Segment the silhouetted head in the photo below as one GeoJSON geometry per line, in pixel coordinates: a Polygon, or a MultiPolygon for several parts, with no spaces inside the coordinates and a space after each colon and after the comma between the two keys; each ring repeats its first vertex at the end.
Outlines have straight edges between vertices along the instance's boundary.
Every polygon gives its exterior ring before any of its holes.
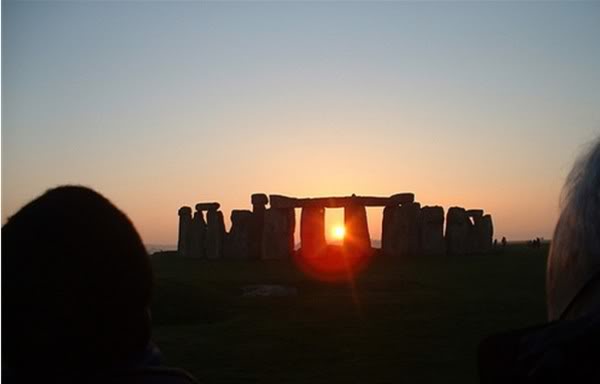
{"type": "Polygon", "coordinates": [[[547,293],[548,315],[550,320],[561,318],[575,318],[600,308],[600,141],[597,141],[590,151],[579,159],[571,171],[564,186],[561,205],[561,213],[553,237],[547,265],[547,293]]]}
{"type": "Polygon", "coordinates": [[[140,238],[128,217],[105,198],[91,189],[77,186],[64,186],[49,191],[29,203],[8,220],[2,229],[2,351],[3,368],[26,374],[44,372],[57,374],[95,371],[121,366],[134,359],[146,349],[150,335],[150,323],[148,311],[152,285],[152,273],[149,258],[140,238]]]}

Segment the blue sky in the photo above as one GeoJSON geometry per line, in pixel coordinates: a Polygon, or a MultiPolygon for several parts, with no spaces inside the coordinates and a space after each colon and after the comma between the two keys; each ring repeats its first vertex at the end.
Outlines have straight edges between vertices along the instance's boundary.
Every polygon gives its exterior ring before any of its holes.
{"type": "MultiPolygon", "coordinates": [[[[178,207],[206,200],[220,200],[227,218],[231,209],[249,207],[249,194],[256,192],[309,196],[356,194],[386,195],[411,190],[423,204],[484,208],[494,216],[497,235],[511,238],[550,237],[556,219],[560,187],[577,154],[600,133],[600,2],[493,3],[415,2],[244,3],[226,2],[2,2],[2,220],[49,187],[66,183],[86,184],[105,194],[130,215],[147,243],[175,243],[178,207]]],[[[377,237],[381,216],[369,214],[373,237],[377,237]]]]}

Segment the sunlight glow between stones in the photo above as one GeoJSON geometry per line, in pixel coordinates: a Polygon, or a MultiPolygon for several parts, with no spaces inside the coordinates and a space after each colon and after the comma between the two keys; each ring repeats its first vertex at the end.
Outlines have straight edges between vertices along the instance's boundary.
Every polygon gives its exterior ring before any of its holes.
{"type": "Polygon", "coordinates": [[[340,225],[333,227],[332,232],[333,238],[336,239],[340,240],[344,238],[345,233],[345,229],[344,226],[340,225]]]}

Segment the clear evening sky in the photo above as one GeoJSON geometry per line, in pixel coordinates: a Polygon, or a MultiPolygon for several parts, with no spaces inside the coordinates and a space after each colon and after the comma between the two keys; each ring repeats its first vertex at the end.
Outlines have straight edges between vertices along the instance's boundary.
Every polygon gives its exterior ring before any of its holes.
{"type": "MultiPolygon", "coordinates": [[[[560,187],[577,154],[600,133],[600,4],[591,2],[543,3],[392,3],[328,3],[58,2],[2,2],[2,221],[49,187],[70,183],[89,185],[107,196],[131,217],[146,243],[174,244],[177,236],[177,208],[203,201],[220,201],[227,220],[232,209],[249,208],[251,192],[277,193],[300,197],[355,194],[384,195],[412,191],[422,204],[482,208],[493,215],[496,235],[520,240],[537,236],[550,237],[557,218],[560,187]]],[[[372,237],[379,238],[381,212],[371,209],[369,218],[372,237]]],[[[334,211],[327,221],[340,220],[340,211],[334,211]]]]}

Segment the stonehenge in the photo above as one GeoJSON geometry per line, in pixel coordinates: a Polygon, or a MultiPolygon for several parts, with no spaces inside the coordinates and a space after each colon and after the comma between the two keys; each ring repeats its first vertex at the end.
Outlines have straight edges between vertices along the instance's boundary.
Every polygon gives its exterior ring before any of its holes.
{"type": "Polygon", "coordinates": [[[294,248],[295,214],[294,209],[286,209],[270,208],[264,212],[264,220],[262,238],[262,259],[291,259],[294,248]]]}
{"type": "Polygon", "coordinates": [[[446,247],[448,255],[458,255],[467,253],[469,249],[469,243],[468,245],[471,229],[471,223],[465,209],[460,207],[451,207],[448,211],[447,215],[446,236],[446,247]]]}
{"type": "Polygon", "coordinates": [[[231,227],[230,232],[226,235],[226,239],[223,250],[223,257],[226,259],[237,259],[246,260],[251,258],[251,239],[253,224],[253,216],[251,211],[247,210],[233,210],[231,213],[231,227]]]}
{"type": "Polygon", "coordinates": [[[202,202],[195,205],[195,212],[188,206],[181,207],[178,212],[179,217],[178,254],[185,257],[213,260],[225,259],[232,260],[288,260],[296,254],[294,239],[296,223],[295,209],[300,209],[300,245],[299,254],[303,257],[326,257],[328,246],[325,234],[325,212],[327,208],[343,208],[345,233],[341,247],[348,256],[360,256],[372,253],[370,230],[368,226],[366,207],[383,207],[381,242],[381,254],[387,257],[403,258],[447,255],[451,256],[489,252],[492,248],[493,230],[492,217],[481,209],[465,209],[461,207],[450,207],[445,215],[442,206],[421,206],[413,193],[399,193],[387,197],[359,196],[355,195],[336,197],[302,198],[257,193],[250,196],[251,210],[231,210],[231,230],[226,231],[223,215],[218,202],[202,202]]]}
{"type": "Polygon", "coordinates": [[[189,255],[190,250],[191,246],[191,239],[190,235],[192,228],[191,229],[192,217],[192,211],[190,207],[185,206],[180,208],[178,212],[179,218],[179,230],[177,250],[180,255],[185,257],[189,255]]]}
{"type": "Polygon", "coordinates": [[[368,227],[366,210],[365,206],[355,203],[351,203],[344,208],[344,217],[345,235],[343,241],[344,246],[349,255],[361,256],[367,254],[371,249],[370,237],[368,227]]]}
{"type": "Polygon", "coordinates": [[[389,205],[384,208],[382,231],[382,254],[403,257],[412,257],[417,256],[420,252],[420,203],[408,202],[398,205],[389,205]]]}
{"type": "Polygon", "coordinates": [[[219,259],[222,257],[223,245],[225,234],[225,226],[222,212],[213,209],[207,210],[207,226],[205,243],[206,257],[208,259],[219,259]]]}
{"type": "Polygon", "coordinates": [[[301,226],[300,235],[302,247],[301,249],[304,257],[315,257],[322,256],[326,249],[325,226],[325,210],[323,207],[313,206],[309,206],[302,209],[300,228],[301,226]]]}
{"type": "Polygon", "coordinates": [[[469,252],[476,253],[487,252],[491,250],[493,242],[492,243],[493,231],[493,223],[490,215],[483,215],[482,211],[478,216],[474,216],[473,219],[471,233],[469,243],[469,252]]]}
{"type": "Polygon", "coordinates": [[[268,203],[268,197],[264,194],[252,194],[251,198],[253,218],[253,223],[250,236],[250,259],[261,259],[262,249],[263,249],[262,244],[264,225],[264,219],[266,207],[268,203]]]}
{"type": "Polygon", "coordinates": [[[421,209],[420,231],[421,241],[421,251],[424,256],[433,256],[445,254],[444,229],[444,209],[440,206],[426,206],[421,209]]]}
{"type": "Polygon", "coordinates": [[[202,203],[195,206],[196,210],[193,217],[191,208],[187,206],[181,207],[178,212],[179,214],[179,231],[177,251],[179,255],[184,257],[216,259],[220,258],[222,254],[223,242],[225,234],[225,229],[222,211],[218,211],[220,205],[217,203],[202,203]],[[204,211],[206,211],[206,222],[204,218],[204,211]]]}
{"type": "Polygon", "coordinates": [[[206,237],[207,225],[204,219],[202,212],[197,210],[194,214],[194,216],[192,220],[191,229],[190,252],[189,256],[197,258],[204,258],[205,256],[204,242],[206,237]]]}
{"type": "Polygon", "coordinates": [[[491,215],[484,215],[484,211],[480,209],[476,209],[466,210],[460,207],[451,207],[448,211],[447,217],[446,236],[446,241],[447,253],[450,255],[460,255],[470,253],[480,253],[487,252],[492,249],[493,225],[491,215]]]}
{"type": "Polygon", "coordinates": [[[414,202],[414,194],[410,193],[402,193],[386,197],[375,197],[357,196],[353,195],[348,197],[332,197],[310,198],[294,198],[278,195],[270,195],[269,198],[271,207],[276,208],[301,208],[310,207],[335,208],[344,208],[351,204],[360,205],[366,207],[373,207],[384,206],[393,201],[397,204],[414,202]]]}

